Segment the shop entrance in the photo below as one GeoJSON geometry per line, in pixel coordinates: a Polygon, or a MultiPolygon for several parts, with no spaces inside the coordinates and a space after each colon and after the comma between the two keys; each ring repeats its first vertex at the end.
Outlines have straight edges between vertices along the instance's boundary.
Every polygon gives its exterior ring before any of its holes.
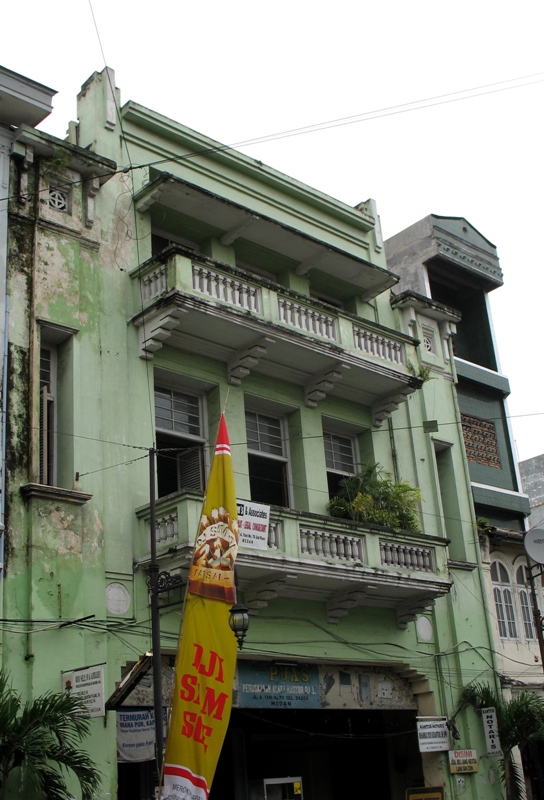
{"type": "Polygon", "coordinates": [[[265,780],[285,779],[286,791],[299,794],[302,800],[345,800],[356,786],[372,785],[378,788],[381,800],[404,800],[406,788],[423,785],[423,773],[417,741],[415,711],[233,709],[229,728],[210,795],[210,800],[265,800],[265,780]]]}

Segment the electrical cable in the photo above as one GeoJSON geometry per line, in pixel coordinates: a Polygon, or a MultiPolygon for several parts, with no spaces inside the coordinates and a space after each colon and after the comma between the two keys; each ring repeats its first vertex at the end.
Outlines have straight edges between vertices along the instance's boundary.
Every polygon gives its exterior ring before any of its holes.
{"type": "MultiPolygon", "coordinates": [[[[176,163],[193,158],[242,147],[247,147],[262,143],[288,138],[331,128],[369,121],[376,118],[414,111],[444,104],[450,102],[456,102],[512,89],[522,88],[543,82],[544,78],[540,78],[544,73],[538,72],[530,75],[509,79],[449,93],[433,97],[387,107],[368,112],[364,112],[346,117],[266,135],[225,145],[219,145],[188,153],[178,157],[170,157],[132,166],[120,168],[112,172],[105,172],[96,176],[103,177],[127,172],[134,169],[148,168],[164,163],[176,163]],[[516,81],[528,81],[512,86],[503,85],[516,81]],[[531,81],[527,79],[538,76],[539,80],[531,81]],[[488,87],[490,91],[479,91],[488,87]],[[471,91],[475,94],[466,94],[471,91]],[[462,97],[458,95],[467,95],[462,97]]],[[[0,198],[0,202],[12,199],[11,194],[0,198]]],[[[71,182],[72,186],[82,183],[82,179],[71,182]]]]}

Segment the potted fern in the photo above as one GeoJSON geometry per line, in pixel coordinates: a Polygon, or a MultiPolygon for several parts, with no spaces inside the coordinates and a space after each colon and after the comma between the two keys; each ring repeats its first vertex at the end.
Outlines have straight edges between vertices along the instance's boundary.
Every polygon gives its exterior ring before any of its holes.
{"type": "Polygon", "coordinates": [[[378,464],[364,465],[361,471],[340,481],[338,494],[330,499],[328,506],[331,516],[414,532],[421,532],[418,514],[418,504],[421,498],[420,490],[411,486],[405,481],[396,481],[378,464]]]}

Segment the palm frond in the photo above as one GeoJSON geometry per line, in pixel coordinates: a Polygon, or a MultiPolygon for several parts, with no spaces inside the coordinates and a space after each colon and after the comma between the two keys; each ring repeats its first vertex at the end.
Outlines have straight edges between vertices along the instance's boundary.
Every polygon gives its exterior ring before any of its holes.
{"type": "Polygon", "coordinates": [[[526,789],[523,771],[520,767],[514,760],[510,752],[507,756],[503,757],[500,762],[500,769],[501,777],[507,792],[507,796],[508,800],[526,800],[526,789]]]}
{"type": "Polygon", "coordinates": [[[1,768],[0,781],[5,781],[10,772],[18,768],[24,769],[23,776],[50,800],[66,800],[72,796],[67,787],[65,774],[73,773],[79,780],[83,800],[90,800],[100,786],[100,774],[89,755],[77,747],[89,732],[90,724],[87,709],[81,700],[66,693],[47,693],[28,702],[23,707],[19,695],[11,689],[6,674],[0,669],[0,764],[1,768]]]}
{"type": "Polygon", "coordinates": [[[498,730],[503,756],[500,766],[502,779],[504,783],[508,800],[524,800],[526,795],[523,772],[513,758],[512,751],[516,746],[523,750],[531,741],[544,741],[544,700],[538,695],[532,692],[524,691],[510,700],[505,700],[503,696],[486,684],[474,683],[465,688],[461,697],[462,703],[473,706],[477,709],[494,706],[496,714],[498,730]]]}

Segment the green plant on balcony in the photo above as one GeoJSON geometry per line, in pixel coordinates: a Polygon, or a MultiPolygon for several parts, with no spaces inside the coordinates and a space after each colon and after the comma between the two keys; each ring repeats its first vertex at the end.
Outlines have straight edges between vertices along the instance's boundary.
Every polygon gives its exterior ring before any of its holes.
{"type": "Polygon", "coordinates": [[[405,481],[395,481],[379,464],[365,465],[360,472],[341,481],[338,494],[331,498],[328,506],[331,516],[416,532],[421,531],[418,513],[418,504],[421,498],[420,490],[411,486],[405,481]]]}

